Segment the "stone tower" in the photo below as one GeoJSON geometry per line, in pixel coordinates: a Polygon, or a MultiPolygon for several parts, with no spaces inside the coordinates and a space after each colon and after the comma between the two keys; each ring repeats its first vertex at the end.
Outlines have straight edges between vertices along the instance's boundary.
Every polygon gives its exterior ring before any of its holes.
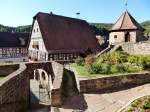
{"type": "Polygon", "coordinates": [[[109,39],[109,43],[110,45],[114,45],[122,43],[129,42],[135,43],[137,42],[144,41],[145,39],[144,35],[143,34],[144,29],[141,26],[131,15],[127,10],[126,10],[117,21],[112,27],[110,30],[109,39]]]}

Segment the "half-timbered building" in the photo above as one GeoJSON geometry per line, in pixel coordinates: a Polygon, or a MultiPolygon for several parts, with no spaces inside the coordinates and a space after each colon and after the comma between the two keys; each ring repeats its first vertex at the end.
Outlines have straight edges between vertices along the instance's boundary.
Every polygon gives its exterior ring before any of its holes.
{"type": "Polygon", "coordinates": [[[16,62],[27,61],[28,59],[28,48],[29,38],[29,34],[27,33],[14,33],[4,32],[0,32],[0,62],[16,62]]]}
{"type": "Polygon", "coordinates": [[[46,60],[44,61],[51,60],[71,60],[76,58],[79,56],[85,56],[89,53],[94,53],[99,52],[100,48],[97,39],[89,25],[86,21],[74,18],[66,17],[53,14],[44,13],[38,12],[33,19],[32,31],[31,35],[31,39],[29,47],[29,53],[30,59],[35,60],[41,61],[46,60]]]}

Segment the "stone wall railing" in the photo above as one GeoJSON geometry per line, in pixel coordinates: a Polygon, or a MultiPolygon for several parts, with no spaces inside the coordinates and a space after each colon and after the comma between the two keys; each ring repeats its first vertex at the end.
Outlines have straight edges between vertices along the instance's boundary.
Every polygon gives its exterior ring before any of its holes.
{"type": "Polygon", "coordinates": [[[115,89],[119,90],[117,89],[123,89],[129,87],[135,86],[136,85],[140,85],[146,83],[150,83],[150,74],[149,72],[147,73],[139,73],[124,75],[114,76],[99,78],[94,79],[80,80],[80,92],[83,93],[99,92],[100,93],[111,91],[114,91],[115,89]]]}
{"type": "Polygon", "coordinates": [[[150,41],[142,41],[144,42],[134,43],[126,43],[121,45],[123,50],[128,53],[131,54],[150,54],[150,41]]]}
{"type": "Polygon", "coordinates": [[[23,64],[21,64],[19,69],[9,75],[2,80],[0,82],[0,112],[26,112],[27,106],[28,108],[29,98],[29,91],[30,89],[29,76],[30,75],[26,74],[26,66],[23,64]]]}

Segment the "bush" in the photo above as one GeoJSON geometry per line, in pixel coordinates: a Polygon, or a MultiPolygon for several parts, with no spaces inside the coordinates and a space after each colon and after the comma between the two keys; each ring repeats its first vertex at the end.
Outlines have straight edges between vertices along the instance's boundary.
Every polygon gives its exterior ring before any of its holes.
{"type": "Polygon", "coordinates": [[[78,57],[75,61],[75,63],[79,66],[84,66],[85,62],[84,58],[80,57],[78,57]]]}
{"type": "Polygon", "coordinates": [[[141,67],[145,70],[146,70],[150,69],[150,56],[136,55],[130,55],[128,58],[128,62],[132,64],[135,64],[141,67]]]}
{"type": "Polygon", "coordinates": [[[128,61],[127,59],[128,55],[127,53],[119,51],[115,51],[117,52],[110,52],[102,54],[97,60],[98,60],[98,63],[104,63],[115,64],[124,63],[128,61]]]}
{"type": "Polygon", "coordinates": [[[111,68],[111,73],[118,73],[118,65],[116,64],[114,65],[112,65],[111,68]]]}
{"type": "Polygon", "coordinates": [[[134,63],[138,65],[142,63],[143,59],[143,56],[139,55],[132,55],[128,56],[128,62],[132,64],[134,63]]]}
{"type": "Polygon", "coordinates": [[[95,64],[91,65],[88,69],[91,74],[110,74],[111,72],[111,65],[109,64],[95,64]]]}
{"type": "Polygon", "coordinates": [[[101,65],[102,69],[101,73],[104,74],[111,74],[111,64],[103,64],[101,65]]]}
{"type": "Polygon", "coordinates": [[[125,72],[126,73],[135,72],[139,71],[143,69],[141,66],[136,66],[138,65],[127,63],[129,64],[125,64],[121,65],[124,66],[121,68],[124,68],[120,71],[118,72],[124,73],[125,72]]]}
{"type": "Polygon", "coordinates": [[[95,59],[93,55],[90,55],[86,57],[85,60],[85,66],[89,67],[93,64],[95,59]]]}
{"type": "Polygon", "coordinates": [[[91,74],[99,74],[101,72],[102,68],[100,64],[94,64],[90,66],[89,71],[91,74]]]}
{"type": "Polygon", "coordinates": [[[143,67],[136,66],[138,65],[124,64],[118,64],[110,65],[112,64],[107,64],[101,63],[103,64],[94,64],[88,68],[89,72],[92,74],[108,74],[121,73],[125,73],[136,72],[143,69],[141,68],[143,67]]]}
{"type": "Polygon", "coordinates": [[[145,56],[145,59],[143,63],[143,68],[146,70],[150,70],[150,56],[145,56]]]}

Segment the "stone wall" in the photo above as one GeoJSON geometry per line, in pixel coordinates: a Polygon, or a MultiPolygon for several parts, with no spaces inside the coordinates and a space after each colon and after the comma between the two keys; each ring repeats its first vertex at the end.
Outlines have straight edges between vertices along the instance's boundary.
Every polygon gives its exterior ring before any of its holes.
{"type": "Polygon", "coordinates": [[[102,93],[101,92],[114,91],[116,89],[123,89],[127,87],[131,87],[136,85],[140,85],[146,83],[150,83],[150,73],[139,73],[135,74],[131,74],[125,75],[113,76],[100,78],[85,80],[80,80],[80,92],[83,93],[98,92],[102,93]]]}
{"type": "Polygon", "coordinates": [[[0,82],[0,112],[26,112],[27,106],[28,108],[29,96],[29,91],[30,85],[29,80],[29,76],[26,72],[26,66],[23,64],[21,64],[19,69],[6,77],[2,80],[0,82]]]}
{"type": "MultiPolygon", "coordinates": [[[[64,75],[64,68],[63,65],[60,64],[55,62],[40,62],[36,63],[26,63],[18,65],[9,65],[8,68],[4,65],[5,66],[0,66],[0,70],[4,69],[4,71],[8,69],[10,69],[10,70],[7,74],[15,70],[17,70],[10,74],[6,77],[4,79],[0,80],[0,112],[26,112],[27,108],[29,107],[30,101],[30,79],[32,79],[34,74],[33,70],[34,71],[36,69],[42,69],[46,71],[52,78],[53,89],[51,91],[51,99],[52,97],[51,104],[53,106],[60,106],[63,104],[63,100],[67,97],[64,95],[69,94],[66,92],[70,92],[64,89],[64,85],[69,87],[68,85],[68,81],[70,85],[70,83],[74,83],[74,73],[71,77],[71,82],[69,81],[70,79],[68,76],[64,75]],[[67,81],[66,82],[62,81],[64,80],[64,76],[67,81]],[[16,68],[18,67],[19,69],[16,68]],[[65,92],[66,94],[63,93],[65,92]]],[[[73,84],[71,84],[71,87],[75,85],[73,84]]]]}
{"type": "Polygon", "coordinates": [[[121,45],[123,50],[128,53],[133,54],[150,54],[150,41],[142,41],[144,42],[134,43],[136,44],[132,43],[128,43],[124,44],[121,45]]]}
{"type": "MultiPolygon", "coordinates": [[[[126,32],[124,31],[118,31],[114,32],[111,32],[109,35],[109,44],[112,45],[116,45],[122,43],[126,42],[125,41],[125,36],[126,32]],[[115,37],[116,35],[116,39],[115,37]]],[[[130,42],[134,43],[137,42],[137,32],[135,31],[131,31],[129,32],[130,36],[130,42]]]]}

